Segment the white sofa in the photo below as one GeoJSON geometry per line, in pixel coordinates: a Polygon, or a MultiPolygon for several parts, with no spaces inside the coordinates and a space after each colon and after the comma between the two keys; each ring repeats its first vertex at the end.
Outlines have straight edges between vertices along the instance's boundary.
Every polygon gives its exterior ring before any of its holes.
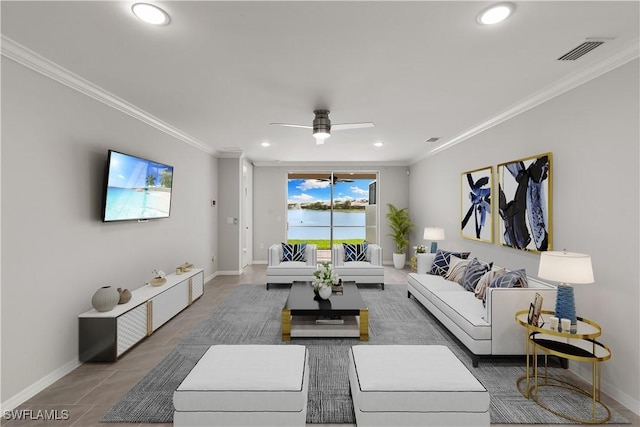
{"type": "Polygon", "coordinates": [[[358,284],[380,284],[383,291],[384,289],[384,268],[382,262],[382,249],[379,245],[373,244],[367,244],[366,261],[345,261],[345,254],[343,244],[334,244],[332,247],[332,264],[337,275],[344,281],[354,281],[358,284]]]}
{"type": "Polygon", "coordinates": [[[282,261],[283,255],[282,245],[279,243],[269,247],[268,254],[268,259],[266,289],[269,289],[270,284],[291,284],[295,281],[312,281],[314,278],[313,274],[317,268],[317,246],[314,244],[306,244],[304,261],[282,261]]]}
{"type": "Polygon", "coordinates": [[[515,322],[515,312],[522,310],[526,310],[534,300],[536,293],[540,293],[543,298],[543,306],[548,309],[555,306],[556,286],[532,278],[527,276],[528,288],[487,288],[486,305],[471,292],[466,290],[459,283],[446,280],[443,276],[427,274],[409,273],[407,277],[408,297],[412,296],[430,312],[472,353],[473,366],[477,366],[480,356],[513,355],[526,355],[525,340],[525,330],[515,322]]]}

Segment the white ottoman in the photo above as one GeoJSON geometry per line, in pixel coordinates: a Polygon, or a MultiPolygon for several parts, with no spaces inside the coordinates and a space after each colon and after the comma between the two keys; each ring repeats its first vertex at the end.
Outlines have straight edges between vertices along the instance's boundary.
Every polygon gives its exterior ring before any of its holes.
{"type": "Polygon", "coordinates": [[[359,426],[490,426],[489,405],[489,394],[485,388],[446,346],[407,345],[361,345],[352,347],[349,353],[349,378],[357,424],[359,426]]]}
{"type": "Polygon", "coordinates": [[[174,415],[174,425],[179,426],[304,426],[306,422],[308,384],[309,380],[308,355],[304,346],[298,345],[216,345],[210,347],[175,391],[173,397],[175,410],[174,415]]]}

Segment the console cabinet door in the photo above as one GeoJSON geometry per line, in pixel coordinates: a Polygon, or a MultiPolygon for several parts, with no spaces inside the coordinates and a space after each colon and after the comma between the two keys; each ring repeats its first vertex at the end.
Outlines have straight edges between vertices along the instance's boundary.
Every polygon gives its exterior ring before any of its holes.
{"type": "Polygon", "coordinates": [[[148,321],[147,312],[147,304],[144,303],[120,316],[117,319],[117,357],[118,357],[134,345],[147,336],[147,325],[148,321]]]}
{"type": "Polygon", "coordinates": [[[151,330],[154,331],[165,323],[189,305],[189,279],[187,279],[182,282],[163,292],[152,299],[152,324],[151,330]]]}
{"type": "Polygon", "coordinates": [[[204,294],[204,273],[199,273],[194,276],[190,279],[191,281],[191,302],[194,301],[204,294]]]}

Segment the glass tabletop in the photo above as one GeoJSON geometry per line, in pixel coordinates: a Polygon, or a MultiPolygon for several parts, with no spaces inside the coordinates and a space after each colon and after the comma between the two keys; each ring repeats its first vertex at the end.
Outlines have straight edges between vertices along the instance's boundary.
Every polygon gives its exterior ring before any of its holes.
{"type": "Polygon", "coordinates": [[[326,300],[322,300],[314,294],[312,282],[294,282],[291,287],[284,309],[289,309],[292,315],[343,315],[355,314],[361,310],[367,308],[360,294],[355,282],[343,282],[343,290],[342,294],[332,294],[330,298],[326,300]]]}

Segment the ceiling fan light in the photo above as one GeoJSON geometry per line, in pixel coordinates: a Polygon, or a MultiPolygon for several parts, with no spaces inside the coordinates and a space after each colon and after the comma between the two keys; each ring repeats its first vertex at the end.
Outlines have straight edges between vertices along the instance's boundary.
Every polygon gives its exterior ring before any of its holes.
{"type": "Polygon", "coordinates": [[[330,137],[329,133],[323,130],[317,130],[319,131],[315,131],[313,135],[316,141],[316,144],[319,145],[324,144],[325,140],[330,137]]]}
{"type": "Polygon", "coordinates": [[[477,18],[477,22],[483,25],[493,25],[501,22],[507,19],[513,11],[514,7],[513,3],[500,3],[492,6],[484,10],[479,14],[477,18]]]}

